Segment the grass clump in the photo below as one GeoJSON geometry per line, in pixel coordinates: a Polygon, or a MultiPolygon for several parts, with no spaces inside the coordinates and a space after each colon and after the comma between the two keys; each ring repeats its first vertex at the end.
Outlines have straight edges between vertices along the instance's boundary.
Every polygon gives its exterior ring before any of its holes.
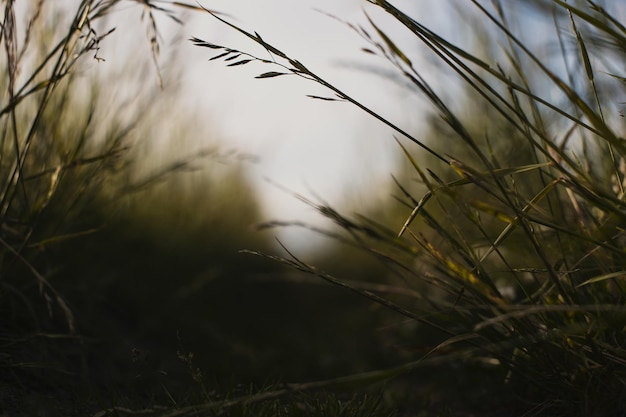
{"type": "MultiPolygon", "coordinates": [[[[182,3],[164,7],[149,2],[121,1],[33,2],[20,9],[13,0],[1,2],[0,61],[0,333],[0,412],[9,415],[86,415],[113,399],[128,401],[134,406],[155,396],[166,365],[158,362],[169,355],[176,362],[177,333],[184,315],[172,316],[190,298],[182,296],[183,289],[206,281],[208,259],[223,274],[243,274],[246,265],[225,259],[225,252],[239,250],[250,220],[258,214],[254,193],[247,187],[242,165],[231,152],[191,141],[193,132],[183,130],[182,125],[194,126],[190,118],[183,119],[176,109],[175,85],[157,66],[161,39],[157,24],[158,14],[179,21],[175,11],[182,3]],[[143,9],[143,24],[147,26],[149,49],[133,52],[133,61],[112,75],[103,46],[118,35],[114,31],[119,13],[143,9]],[[206,208],[192,216],[173,204],[172,196],[181,200],[203,193],[195,202],[206,208]],[[189,148],[167,156],[164,144],[174,139],[189,148]],[[134,351],[151,352],[149,361],[134,360],[134,351]],[[222,216],[229,204],[239,204],[232,217],[222,216]],[[159,337],[170,337],[169,346],[159,342],[159,337]],[[192,171],[184,184],[180,175],[192,171]],[[183,240],[184,231],[196,234],[183,240]],[[213,252],[204,249],[208,246],[221,248],[213,252]],[[162,318],[161,328],[152,324],[162,318]],[[236,237],[226,238],[236,228],[236,237]],[[222,165],[209,171],[207,166],[222,165]]],[[[181,382],[172,377],[174,387],[181,382]]]]}
{"type": "Polygon", "coordinates": [[[422,140],[376,112],[258,35],[213,15],[263,48],[257,56],[193,38],[195,45],[215,50],[215,59],[224,59],[231,66],[262,64],[271,67],[256,78],[300,77],[327,87],[331,94],[311,98],[351,103],[393,129],[410,168],[397,182],[399,200],[406,209],[405,217],[391,229],[367,218],[346,216],[325,205],[313,205],[346,232],[335,237],[384,263],[387,271],[376,283],[340,278],[305,261],[285,248],[286,255],[269,257],[357,293],[399,315],[407,322],[392,337],[411,347],[403,352],[393,352],[399,363],[396,367],[363,376],[363,380],[383,380],[395,377],[415,384],[415,375],[429,376],[438,402],[463,411],[512,415],[615,416],[626,414],[626,306],[626,252],[624,183],[626,162],[623,110],[626,52],[626,32],[617,12],[596,2],[528,1],[534,17],[552,24],[550,49],[558,51],[558,61],[551,55],[543,55],[524,28],[531,11],[516,16],[512,4],[496,1],[489,6],[472,0],[476,27],[484,27],[482,52],[450,42],[386,0],[370,0],[369,7],[384,12],[435,55],[442,75],[456,77],[466,85],[464,99],[447,100],[407,50],[403,50],[368,15],[368,26],[348,24],[365,42],[364,51],[380,56],[431,104],[433,119],[427,138],[422,140]],[[452,379],[461,384],[453,390],[445,389],[452,379]],[[447,378],[436,374],[443,368],[451,375],[447,378]]]}

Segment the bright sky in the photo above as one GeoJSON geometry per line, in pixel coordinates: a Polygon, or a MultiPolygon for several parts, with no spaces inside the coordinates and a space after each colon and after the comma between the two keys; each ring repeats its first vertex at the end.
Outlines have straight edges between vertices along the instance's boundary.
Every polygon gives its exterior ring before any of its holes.
{"type": "MultiPolygon", "coordinates": [[[[324,220],[312,209],[276,186],[272,182],[315,200],[317,196],[335,208],[345,208],[349,202],[354,209],[391,198],[390,184],[396,161],[401,157],[392,130],[349,103],[329,102],[307,98],[307,94],[328,96],[329,92],[309,81],[295,77],[255,79],[258,74],[279,69],[257,63],[228,68],[222,60],[208,61],[220,51],[194,46],[187,39],[173,41],[174,34],[182,29],[164,16],[156,16],[162,35],[162,60],[165,65],[174,48],[181,67],[180,76],[189,110],[204,118],[224,146],[257,156],[259,163],[250,165],[250,178],[254,181],[265,213],[264,220],[302,221],[318,225],[324,220]]],[[[370,46],[347,26],[328,16],[329,14],[374,33],[365,13],[408,55],[422,74],[435,84],[445,82],[444,93],[454,89],[422,55],[424,46],[394,20],[364,0],[200,0],[203,6],[226,14],[228,20],[250,32],[257,32],[268,42],[304,64],[311,70],[420,139],[424,128],[425,107],[418,94],[396,77],[397,73],[383,58],[364,53],[360,48],[370,46]]],[[[111,17],[111,23],[119,29],[102,45],[107,67],[118,65],[123,69],[138,50],[149,48],[144,32],[147,21],[137,24],[141,7],[130,1],[124,13],[111,17]],[[119,54],[119,44],[128,54],[119,54]]],[[[268,58],[265,50],[208,14],[186,13],[182,38],[194,37],[268,58]]],[[[450,4],[463,4],[464,0],[432,1],[398,0],[393,3],[434,31],[459,39],[457,29],[463,22],[462,16],[451,10],[450,4]]],[[[314,247],[319,241],[297,229],[283,229],[276,234],[292,248],[314,247]]]]}
{"type": "MultiPolygon", "coordinates": [[[[208,117],[219,122],[218,128],[230,145],[259,156],[260,162],[252,168],[252,176],[258,183],[268,220],[300,220],[317,224],[321,219],[313,210],[268,182],[265,178],[309,197],[317,195],[335,207],[347,201],[365,204],[389,197],[390,190],[381,186],[389,184],[398,150],[390,129],[348,103],[328,102],[306,98],[307,93],[328,97],[328,91],[310,82],[293,76],[260,80],[253,77],[276,68],[255,64],[229,68],[221,61],[206,61],[217,52],[204,48],[193,48],[187,65],[199,107],[204,108],[208,117]]],[[[203,2],[203,6],[229,14],[233,22],[249,31],[256,31],[267,41],[303,63],[309,68],[409,131],[418,130],[423,112],[415,95],[399,84],[355,67],[367,66],[385,71],[392,69],[383,59],[363,53],[360,48],[368,45],[356,33],[343,24],[316,10],[321,10],[354,24],[361,24],[369,30],[364,9],[393,35],[397,35],[396,42],[411,51],[417,43],[395,25],[388,26],[389,19],[362,0],[327,0],[307,1],[269,0],[261,2],[254,0],[217,0],[203,2]]],[[[263,50],[207,14],[195,19],[190,27],[193,35],[210,42],[267,56],[263,50]]],[[[311,245],[311,237],[303,235],[302,230],[282,230],[279,236],[292,246],[311,245]]],[[[411,6],[428,20],[435,23],[440,15],[423,7],[411,6]]]]}
{"type": "MultiPolygon", "coordinates": [[[[312,82],[295,77],[255,79],[258,74],[279,69],[257,63],[228,68],[222,60],[208,61],[217,51],[192,45],[188,39],[194,37],[269,58],[265,50],[208,14],[188,11],[181,15],[185,23],[182,28],[162,14],[155,13],[161,37],[161,62],[165,68],[174,55],[180,71],[180,81],[188,109],[209,125],[207,141],[211,146],[217,136],[224,147],[256,156],[260,162],[248,165],[264,211],[264,220],[302,221],[320,225],[323,219],[311,208],[279,188],[274,183],[314,200],[318,197],[335,208],[370,205],[390,197],[389,185],[399,151],[390,128],[348,103],[329,102],[307,98],[307,94],[329,96],[328,91],[312,82]]],[[[267,41],[301,62],[314,72],[409,132],[419,132],[424,113],[417,95],[400,82],[393,81],[394,70],[384,59],[360,51],[368,44],[344,24],[328,16],[332,15],[351,24],[359,24],[374,34],[365,12],[412,58],[418,56],[419,43],[395,22],[365,0],[199,0],[200,5],[226,14],[228,20],[251,32],[256,31],[267,41]]],[[[103,40],[99,54],[106,62],[90,62],[86,70],[107,73],[121,71],[119,80],[134,84],[139,76],[144,80],[156,79],[154,70],[136,57],[146,56],[150,47],[146,35],[147,19],[140,20],[143,7],[137,2],[120,2],[120,7],[98,29],[99,35],[114,27],[116,31],[103,40]],[[128,61],[136,60],[139,74],[128,74],[128,61]]],[[[447,2],[400,0],[393,3],[426,22],[430,28],[443,30],[446,25],[443,11],[447,2]]],[[[313,247],[317,240],[299,230],[284,229],[276,232],[291,248],[313,247]]],[[[121,82],[111,86],[111,92],[117,96],[134,93],[121,82]]],[[[61,21],[72,16],[50,5],[52,12],[46,17],[61,21]]],[[[169,0],[153,2],[173,10],[179,17],[181,10],[168,4],[169,0]]],[[[64,6],[75,10],[80,0],[69,0],[64,6]]],[[[425,61],[419,68],[428,73],[428,65],[425,61]]],[[[190,4],[196,4],[194,0],[183,0],[190,4]]]]}
{"type": "MultiPolygon", "coordinates": [[[[349,201],[357,206],[390,198],[388,186],[399,152],[390,129],[350,104],[307,99],[306,94],[327,96],[329,92],[311,82],[295,77],[255,79],[256,75],[277,69],[256,63],[228,68],[222,60],[207,61],[219,52],[194,46],[186,38],[194,37],[268,58],[266,51],[239,33],[205,13],[187,13],[182,29],[163,16],[157,16],[162,34],[162,58],[164,65],[174,49],[179,56],[181,82],[189,109],[204,119],[226,147],[257,156],[260,162],[250,166],[250,178],[254,181],[265,212],[265,220],[298,220],[318,224],[321,218],[315,211],[275,186],[271,181],[308,197],[318,196],[333,207],[340,207],[349,201]],[[173,40],[175,31],[182,32],[183,39],[173,40]]],[[[393,79],[394,71],[384,59],[361,52],[367,43],[345,25],[327,15],[332,15],[374,33],[366,18],[366,12],[412,60],[422,75],[441,88],[440,92],[454,94],[454,84],[440,75],[433,65],[420,53],[425,48],[398,23],[364,0],[199,0],[203,6],[227,14],[229,21],[251,32],[257,31],[265,40],[402,128],[422,139],[426,111],[417,93],[393,79]]],[[[149,46],[144,33],[147,22],[137,22],[142,7],[136,2],[125,2],[123,11],[111,17],[109,24],[117,27],[117,31],[103,42],[102,55],[108,60],[103,65],[93,63],[94,68],[125,68],[138,51],[145,52],[149,46]]],[[[471,21],[450,6],[468,5],[467,0],[395,0],[395,5],[429,28],[455,42],[469,41],[463,34],[472,29],[471,21]]],[[[290,247],[304,247],[316,242],[300,230],[287,231],[278,234],[290,247]]],[[[524,4],[509,2],[508,7],[524,4]]]]}

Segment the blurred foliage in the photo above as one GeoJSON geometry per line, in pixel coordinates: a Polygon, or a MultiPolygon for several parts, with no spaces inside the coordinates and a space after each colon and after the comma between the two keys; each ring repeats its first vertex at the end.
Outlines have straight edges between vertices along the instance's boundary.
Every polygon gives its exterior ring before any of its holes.
{"type": "MultiPolygon", "coordinates": [[[[150,2],[133,4],[141,7],[151,47],[122,69],[110,69],[98,52],[116,21],[106,20],[133,2],[79,2],[71,6],[36,1],[18,16],[12,1],[5,1],[3,41],[6,47],[0,81],[3,92],[0,147],[1,227],[0,276],[0,411],[9,415],[86,415],[108,407],[165,409],[157,405],[181,406],[236,395],[241,386],[253,383],[260,387],[273,381],[319,378],[359,371],[377,364],[387,364],[379,338],[372,337],[368,322],[354,312],[370,304],[358,298],[347,301],[341,292],[329,286],[304,287],[284,277],[291,274],[240,250],[251,248],[269,250],[274,243],[255,227],[262,215],[246,168],[255,158],[238,150],[226,149],[206,125],[184,109],[175,81],[180,70],[172,63],[154,70],[160,39],[157,14],[179,19],[173,8],[199,9],[177,3],[163,8],[150,2]],[[11,51],[17,41],[23,50],[11,51]]],[[[299,399],[263,405],[259,412],[319,409],[323,401],[337,406],[332,415],[377,415],[377,406],[356,412],[362,403],[355,401],[345,409],[337,399],[299,399]]],[[[234,408],[233,415],[257,412],[234,408]]]]}

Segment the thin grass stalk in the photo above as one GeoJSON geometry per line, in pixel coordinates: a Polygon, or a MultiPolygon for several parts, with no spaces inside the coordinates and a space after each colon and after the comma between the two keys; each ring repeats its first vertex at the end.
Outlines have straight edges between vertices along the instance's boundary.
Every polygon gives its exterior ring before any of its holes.
{"type": "MultiPolygon", "coordinates": [[[[516,84],[483,61],[446,41],[397,9],[385,1],[370,1],[381,7],[405,26],[436,54],[445,64],[451,68],[509,122],[521,132],[525,131],[494,99],[489,96],[487,92],[494,96],[500,103],[514,113],[515,108],[497,92],[488,82],[473,71],[456,56],[456,54],[481,68],[515,90],[519,91],[527,95],[533,100],[545,105],[555,111],[592,130],[592,127],[569,115],[562,110],[527,91],[523,87],[516,84]],[[486,89],[487,93],[481,89],[479,85],[486,89]]],[[[545,153],[546,158],[551,162],[555,162],[549,153],[545,153]]],[[[544,138],[547,144],[551,143],[548,139],[544,138]]],[[[538,135],[542,136],[540,131],[535,131],[538,135]]],[[[572,164],[575,169],[576,164],[572,164]]]]}
{"type": "MultiPolygon", "coordinates": [[[[551,71],[513,34],[487,10],[475,0],[471,0],[487,18],[491,21],[527,55],[538,67],[545,74],[552,80],[554,84],[562,90],[567,96],[571,103],[575,104],[591,122],[592,126],[602,135],[599,135],[617,148],[622,154],[626,153],[626,148],[615,134],[603,121],[585,102],[579,95],[555,74],[551,71]]],[[[558,4],[567,5],[559,0],[555,0],[558,4]]]]}
{"type": "MultiPolygon", "coordinates": [[[[264,41],[259,35],[250,33],[222,18],[212,11],[204,9],[215,18],[249,38],[265,48],[268,52],[284,59],[288,62],[291,67],[286,66],[275,61],[270,61],[250,56],[250,61],[246,60],[229,65],[236,65],[248,63],[253,60],[265,63],[278,65],[296,75],[312,80],[317,83],[334,92],[338,99],[348,101],[376,119],[380,121],[416,144],[442,162],[448,163],[447,159],[401,128],[372,110],[311,71],[298,61],[287,57],[285,53],[264,41]]],[[[208,43],[196,38],[190,39],[198,46],[202,46],[214,49],[223,49],[229,52],[229,48],[225,48],[221,46],[208,43]]],[[[333,98],[332,101],[337,100],[333,98]]]]}
{"type": "MultiPolygon", "coordinates": [[[[450,112],[445,107],[440,105],[438,101],[433,102],[446,116],[446,120],[459,135],[461,137],[476,150],[477,154],[488,169],[492,172],[493,168],[490,165],[488,160],[478,149],[469,135],[462,126],[450,112]]],[[[561,286],[556,272],[552,269],[548,260],[530,228],[522,221],[522,228],[529,238],[531,243],[549,271],[551,271],[550,275],[554,283],[565,298],[567,294],[561,286]]],[[[406,22],[408,18],[392,6],[385,1],[375,2],[380,5],[397,18],[406,22]]],[[[501,190],[504,197],[508,199],[508,195],[504,190],[500,181],[495,182],[501,190]]],[[[432,49],[447,63],[454,68],[452,64],[435,49],[432,49]]],[[[463,74],[463,78],[476,88],[476,86],[467,78],[463,74]]],[[[421,38],[423,42],[429,44],[430,39],[421,38]]],[[[511,201],[507,201],[509,206],[514,207],[511,201]]],[[[499,108],[493,101],[492,104],[499,108]]]]}
{"type": "MultiPolygon", "coordinates": [[[[571,10],[568,10],[568,13],[573,31],[576,35],[577,41],[584,65],[584,66],[596,104],[600,119],[604,122],[604,116],[595,81],[594,71],[582,36],[576,26],[576,24],[571,10]]],[[[619,181],[620,175],[618,163],[613,147],[612,143],[607,143],[607,149],[612,162],[615,175],[618,180],[617,182],[621,193],[624,194],[624,189],[621,181],[619,181]]]]}
{"type": "MultiPolygon", "coordinates": [[[[594,133],[601,135],[600,131],[586,124],[581,120],[568,114],[559,108],[534,95],[505,77],[485,63],[472,55],[449,43],[442,38],[427,29],[385,1],[371,1],[381,7],[410,30],[424,43],[431,48],[436,55],[460,76],[482,96],[486,99],[491,106],[495,109],[520,132],[525,133],[524,129],[512,119],[508,112],[501,108],[499,104],[486,94],[477,84],[481,85],[503,105],[514,112],[514,107],[491,87],[484,78],[480,77],[455,56],[455,53],[475,64],[495,77],[513,89],[521,92],[536,101],[548,107],[594,133]],[[471,78],[464,73],[470,74],[471,78]],[[472,79],[476,80],[477,85],[472,79]]],[[[567,162],[568,168],[573,170],[590,182],[586,175],[573,160],[561,152],[560,159],[567,162]]],[[[555,168],[567,173],[555,160],[552,155],[537,144],[531,136],[527,138],[541,151],[548,160],[553,163],[555,168]]],[[[558,148],[533,125],[526,125],[542,138],[542,142],[558,152],[558,148]]]]}

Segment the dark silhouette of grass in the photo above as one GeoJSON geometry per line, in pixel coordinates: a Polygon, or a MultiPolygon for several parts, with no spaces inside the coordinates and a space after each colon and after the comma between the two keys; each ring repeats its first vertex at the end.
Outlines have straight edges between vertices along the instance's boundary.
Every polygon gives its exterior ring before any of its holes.
{"type": "MultiPolygon", "coordinates": [[[[299,77],[327,88],[330,94],[310,98],[352,104],[394,130],[410,169],[397,179],[398,199],[407,209],[395,231],[380,225],[382,219],[346,215],[324,204],[308,202],[344,232],[320,232],[381,262],[388,270],[372,283],[343,270],[341,276],[299,257],[285,246],[281,256],[254,252],[362,296],[411,324],[389,338],[410,344],[405,359],[393,367],[350,377],[366,383],[408,378],[406,388],[427,377],[439,403],[455,410],[492,415],[624,415],[625,404],[623,324],[624,275],[624,160],[623,115],[614,109],[623,94],[623,75],[616,68],[625,58],[626,33],[616,11],[597,3],[527,2],[535,13],[515,16],[514,5],[496,1],[489,6],[472,0],[475,16],[465,10],[456,17],[471,20],[480,52],[455,45],[387,1],[370,0],[371,6],[380,9],[427,47],[440,64],[441,75],[458,77],[469,93],[447,99],[421,70],[419,63],[367,14],[368,25],[345,24],[364,40],[364,52],[382,57],[418,92],[431,103],[434,122],[428,135],[414,135],[355,99],[294,56],[290,56],[258,34],[210,12],[216,19],[262,47],[257,55],[195,38],[191,42],[213,52],[213,59],[226,61],[226,66],[263,65],[257,78],[299,77]],[[549,45],[559,51],[558,62],[529,43],[524,19],[539,18],[553,22],[554,42],[549,45]]],[[[415,412],[417,404],[409,402],[407,406],[415,412]]]]}
{"type": "MultiPolygon", "coordinates": [[[[624,168],[623,117],[616,111],[625,78],[617,69],[626,52],[626,34],[616,15],[596,3],[534,2],[537,16],[553,19],[561,66],[528,46],[504,4],[472,2],[479,16],[473,26],[484,51],[458,48],[386,1],[369,1],[426,45],[441,62],[441,71],[463,79],[468,89],[448,102],[415,63],[371,17],[366,28],[347,23],[363,40],[367,53],[379,55],[433,105],[429,133],[419,136],[384,118],[260,36],[230,23],[229,16],[208,12],[262,47],[262,57],[192,38],[230,66],[269,65],[258,82],[276,82],[290,74],[328,87],[330,94],[311,98],[353,104],[397,132],[396,142],[407,163],[396,177],[394,205],[351,216],[329,205],[295,195],[335,224],[334,229],[316,231],[330,238],[329,252],[312,261],[269,239],[272,228],[309,225],[277,221],[261,224],[255,193],[244,176],[242,155],[214,147],[198,149],[193,132],[171,127],[177,141],[165,162],[152,153],[146,138],[168,133],[163,121],[186,122],[175,110],[165,77],[157,66],[154,92],[122,104],[106,95],[122,79],[84,79],[84,62],[100,61],[99,48],[112,32],[98,24],[123,2],[81,1],[64,25],[50,26],[45,2],[34,2],[23,21],[7,1],[0,40],[3,50],[0,161],[0,408],[5,415],[268,415],[380,416],[399,415],[536,415],[615,416],[624,414],[624,168]],[[502,44],[502,54],[496,56],[491,42],[502,44]],[[161,108],[159,94],[169,103],[161,108]]],[[[130,2],[145,9],[151,66],[160,55],[157,12],[178,20],[177,9],[198,10],[202,7],[180,3],[130,2]]]]}

